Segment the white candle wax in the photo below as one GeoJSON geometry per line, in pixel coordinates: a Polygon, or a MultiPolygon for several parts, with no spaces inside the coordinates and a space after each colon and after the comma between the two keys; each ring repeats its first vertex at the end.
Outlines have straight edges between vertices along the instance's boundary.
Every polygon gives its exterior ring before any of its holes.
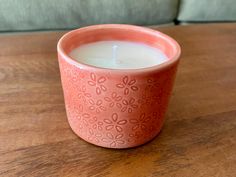
{"type": "Polygon", "coordinates": [[[160,64],[168,60],[167,56],[160,50],[156,48],[140,43],[131,42],[125,41],[98,41],[100,42],[95,42],[79,46],[70,52],[69,56],[78,61],[86,64],[104,68],[119,69],[136,69],[149,67],[160,64]]]}

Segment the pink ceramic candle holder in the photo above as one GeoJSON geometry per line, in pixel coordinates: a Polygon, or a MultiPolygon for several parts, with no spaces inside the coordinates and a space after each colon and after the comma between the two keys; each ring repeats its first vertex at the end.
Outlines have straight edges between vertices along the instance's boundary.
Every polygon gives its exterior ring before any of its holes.
{"type": "Polygon", "coordinates": [[[63,36],[58,43],[58,56],[67,115],[69,123],[73,131],[80,137],[86,141],[99,146],[113,148],[125,148],[134,147],[146,143],[155,137],[160,131],[164,121],[164,117],[168,104],[175,77],[180,54],[180,48],[176,41],[164,34],[160,32],[146,28],[129,25],[96,25],[75,30],[68,33],[63,36]],[[69,52],[80,45],[101,40],[122,40],[143,43],[162,50],[168,56],[169,60],[162,64],[142,69],[106,69],[79,63],[68,56],[69,52]]]}

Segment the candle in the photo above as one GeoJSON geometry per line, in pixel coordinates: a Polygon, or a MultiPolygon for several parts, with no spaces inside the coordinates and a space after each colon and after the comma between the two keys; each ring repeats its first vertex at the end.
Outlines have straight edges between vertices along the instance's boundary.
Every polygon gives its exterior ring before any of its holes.
{"type": "Polygon", "coordinates": [[[163,125],[165,112],[166,112],[179,60],[180,52],[180,48],[176,41],[163,33],[149,29],[130,25],[109,24],[107,25],[98,25],[86,27],[74,30],[64,35],[59,41],[57,47],[60,70],[68,121],[73,131],[80,137],[86,141],[99,146],[111,148],[128,148],[137,146],[148,142],[156,136],[160,131],[163,125]]]}
{"type": "Polygon", "coordinates": [[[82,63],[95,66],[104,68],[119,69],[136,69],[149,67],[160,64],[167,61],[167,56],[160,50],[142,43],[131,42],[125,41],[99,41],[97,42],[89,43],[78,47],[71,51],[69,55],[74,59],[82,63]]]}

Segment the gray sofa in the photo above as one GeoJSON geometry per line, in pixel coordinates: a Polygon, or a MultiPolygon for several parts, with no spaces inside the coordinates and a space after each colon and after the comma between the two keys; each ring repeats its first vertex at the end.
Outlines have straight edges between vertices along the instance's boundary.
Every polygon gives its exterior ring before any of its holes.
{"type": "Polygon", "coordinates": [[[0,0],[0,32],[21,31],[48,30],[52,30],[71,29],[94,24],[109,23],[123,23],[139,25],[159,25],[163,24],[167,25],[174,24],[199,23],[210,22],[236,21],[236,0],[0,0]]]}

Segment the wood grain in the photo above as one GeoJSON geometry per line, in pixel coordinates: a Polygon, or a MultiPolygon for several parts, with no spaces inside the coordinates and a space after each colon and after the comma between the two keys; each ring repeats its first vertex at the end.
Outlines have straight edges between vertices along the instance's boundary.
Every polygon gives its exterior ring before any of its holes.
{"type": "Polygon", "coordinates": [[[157,29],[175,38],[180,44],[182,48],[182,58],[178,72],[175,86],[164,127],[160,135],[149,143],[137,148],[122,150],[105,149],[88,144],[73,134],[67,122],[65,112],[56,53],[56,42],[64,32],[47,32],[11,35],[0,35],[0,44],[0,176],[80,176],[95,176],[108,177],[113,176],[144,177],[148,176],[175,177],[207,177],[211,176],[222,177],[236,176],[236,41],[236,23],[219,24],[188,26],[166,27],[157,29]]]}

